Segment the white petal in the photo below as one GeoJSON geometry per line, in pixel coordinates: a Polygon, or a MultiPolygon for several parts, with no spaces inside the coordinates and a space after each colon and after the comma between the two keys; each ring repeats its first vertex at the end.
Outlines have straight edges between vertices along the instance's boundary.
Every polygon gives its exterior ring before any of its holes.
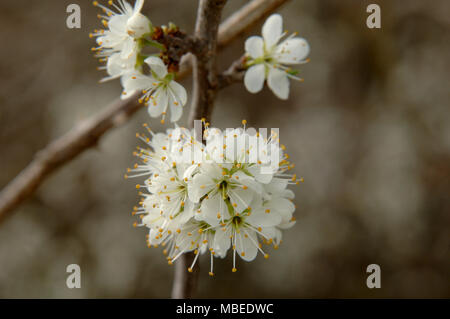
{"type": "Polygon", "coordinates": [[[119,76],[123,73],[122,60],[120,57],[120,54],[114,54],[110,56],[107,61],[107,72],[110,76],[115,77],[119,76]]]}
{"type": "Polygon", "coordinates": [[[251,67],[247,70],[245,74],[244,81],[245,86],[249,92],[254,93],[256,93],[262,90],[265,78],[265,66],[262,64],[258,64],[251,67]]]}
{"type": "Polygon", "coordinates": [[[150,22],[148,18],[140,13],[135,13],[127,22],[127,31],[129,35],[137,39],[141,38],[144,35],[150,32],[150,22]]]}
{"type": "Polygon", "coordinates": [[[266,191],[273,194],[279,194],[286,189],[286,188],[288,184],[288,179],[284,178],[273,178],[269,184],[264,185],[266,191]]]}
{"type": "Polygon", "coordinates": [[[273,67],[269,69],[268,80],[268,85],[269,87],[278,98],[285,100],[288,98],[289,92],[289,84],[290,86],[289,80],[285,72],[274,67],[273,67]]]}
{"type": "Polygon", "coordinates": [[[253,166],[248,168],[248,170],[254,177],[258,182],[265,184],[269,183],[272,180],[273,176],[272,174],[262,173],[262,167],[259,165],[255,165],[253,166]]]}
{"type": "Polygon", "coordinates": [[[136,51],[137,47],[137,45],[135,41],[132,37],[127,37],[123,44],[123,46],[121,54],[121,58],[124,59],[128,59],[133,56],[133,55],[136,51]]]}
{"type": "Polygon", "coordinates": [[[124,15],[113,15],[108,22],[108,26],[110,31],[116,35],[126,36],[126,31],[127,17],[124,15]]]}
{"type": "Polygon", "coordinates": [[[131,72],[122,76],[121,80],[122,86],[123,86],[125,91],[136,91],[140,90],[149,89],[153,87],[152,83],[154,83],[154,79],[148,76],[141,74],[137,72],[131,72]]]}
{"type": "Polygon", "coordinates": [[[133,11],[135,12],[133,13],[136,13],[140,12],[144,4],[144,0],[136,0],[133,11]]]}
{"type": "Polygon", "coordinates": [[[249,207],[252,199],[253,197],[253,193],[250,189],[246,189],[236,188],[234,189],[230,189],[228,192],[229,197],[232,204],[235,208],[236,211],[240,213],[241,212],[249,207]]]}
{"type": "Polygon", "coordinates": [[[191,183],[189,183],[188,188],[188,193],[189,197],[194,203],[198,203],[202,197],[208,193],[214,186],[215,188],[215,184],[212,180],[208,175],[202,174],[201,173],[195,175],[191,183]]]}
{"type": "Polygon", "coordinates": [[[129,16],[133,14],[133,8],[127,1],[123,0],[120,2],[122,3],[124,7],[125,15],[128,15],[129,16]]]}
{"type": "Polygon", "coordinates": [[[153,95],[153,100],[152,98],[149,102],[148,111],[151,117],[157,117],[161,115],[167,108],[168,104],[168,99],[167,92],[164,88],[160,88],[156,90],[156,91],[153,95]]]}
{"type": "Polygon", "coordinates": [[[174,81],[171,81],[169,85],[169,87],[173,94],[174,94],[175,100],[183,106],[186,104],[187,100],[187,94],[186,90],[183,86],[178,83],[174,81]]]}
{"type": "Polygon", "coordinates": [[[245,50],[251,57],[255,59],[264,55],[264,42],[262,38],[258,36],[253,36],[249,38],[248,38],[245,43],[245,50]]]}
{"type": "Polygon", "coordinates": [[[212,226],[217,226],[221,221],[230,217],[226,204],[223,200],[220,193],[219,195],[218,193],[213,196],[210,196],[202,200],[201,207],[200,206],[201,213],[195,213],[195,218],[198,220],[202,220],[206,222],[212,226]]]}
{"type": "Polygon", "coordinates": [[[170,93],[169,97],[169,101],[170,113],[170,120],[171,122],[175,122],[179,120],[181,118],[183,111],[183,109],[181,105],[177,102],[176,103],[172,95],[170,93]]]}
{"type": "Polygon", "coordinates": [[[280,45],[278,45],[276,49],[275,58],[279,63],[290,64],[295,64],[299,63],[304,60],[309,53],[309,46],[306,40],[302,38],[294,38],[283,41],[280,45]]]}
{"type": "Polygon", "coordinates": [[[278,213],[271,211],[267,213],[264,208],[255,211],[251,213],[251,215],[245,218],[245,221],[250,224],[256,227],[264,227],[277,226],[281,221],[281,217],[278,213]]]}
{"type": "Polygon", "coordinates": [[[281,15],[277,14],[272,14],[266,21],[263,26],[262,31],[262,33],[266,47],[267,50],[270,50],[274,44],[275,45],[278,42],[282,35],[282,19],[281,15]]]}
{"type": "Polygon", "coordinates": [[[220,257],[224,257],[226,254],[231,245],[231,240],[229,236],[230,236],[231,232],[231,227],[227,227],[224,232],[223,228],[218,228],[215,233],[214,240],[213,248],[216,254],[220,257]]]}
{"type": "Polygon", "coordinates": [[[167,74],[168,73],[167,68],[163,61],[159,57],[151,56],[144,60],[144,62],[148,64],[153,72],[155,72],[157,76],[161,79],[165,77],[167,74]]]}
{"type": "Polygon", "coordinates": [[[253,230],[245,229],[241,229],[241,232],[236,234],[237,238],[236,239],[236,249],[242,259],[246,261],[250,261],[254,260],[256,256],[258,251],[257,246],[254,244],[258,242],[256,234],[253,230]],[[247,237],[245,236],[247,233],[247,237]]]}

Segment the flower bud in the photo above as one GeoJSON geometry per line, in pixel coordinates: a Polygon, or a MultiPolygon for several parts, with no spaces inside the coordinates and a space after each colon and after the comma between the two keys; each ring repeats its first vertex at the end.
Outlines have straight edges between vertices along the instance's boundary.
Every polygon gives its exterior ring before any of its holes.
{"type": "Polygon", "coordinates": [[[138,12],[128,19],[127,24],[127,33],[131,36],[135,38],[140,38],[145,34],[150,32],[150,29],[151,23],[149,19],[141,13],[138,12]]]}

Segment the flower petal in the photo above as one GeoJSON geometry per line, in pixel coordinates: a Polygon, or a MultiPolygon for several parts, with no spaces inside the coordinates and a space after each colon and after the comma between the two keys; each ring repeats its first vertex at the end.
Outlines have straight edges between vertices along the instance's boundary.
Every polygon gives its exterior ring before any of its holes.
{"type": "Polygon", "coordinates": [[[258,64],[251,67],[247,70],[245,74],[244,81],[245,86],[250,93],[256,93],[262,90],[265,78],[265,66],[262,64],[258,64]]]}
{"type": "Polygon", "coordinates": [[[231,227],[229,227],[224,229],[222,228],[217,229],[215,233],[214,240],[213,248],[216,254],[220,257],[225,257],[226,254],[231,245],[231,241],[230,237],[231,233],[231,227]]]}
{"type": "Polygon", "coordinates": [[[142,74],[136,71],[132,72],[131,72],[124,74],[121,78],[121,82],[123,87],[126,92],[142,90],[147,89],[149,89],[153,87],[152,83],[154,83],[154,79],[148,76],[142,74]]]}
{"type": "Polygon", "coordinates": [[[123,45],[123,46],[121,54],[121,58],[123,59],[127,59],[131,58],[136,51],[137,47],[137,45],[135,41],[132,37],[128,37],[124,40],[123,45]]]}
{"type": "Polygon", "coordinates": [[[134,7],[133,12],[136,13],[140,12],[144,4],[144,0],[136,0],[134,7]]]}
{"type": "Polygon", "coordinates": [[[258,36],[253,36],[249,38],[248,38],[245,43],[245,50],[250,56],[251,57],[255,59],[264,55],[264,42],[262,38],[258,36]]]}
{"type": "Polygon", "coordinates": [[[269,87],[278,98],[285,100],[288,98],[289,92],[289,84],[290,86],[289,80],[285,72],[274,67],[273,67],[269,69],[268,80],[268,85],[269,87]]]}
{"type": "Polygon", "coordinates": [[[181,105],[177,102],[175,100],[173,96],[174,95],[169,94],[169,105],[171,114],[170,115],[170,120],[171,122],[175,122],[179,120],[181,118],[183,111],[183,109],[181,105]]]}
{"type": "Polygon", "coordinates": [[[282,35],[282,21],[283,23],[282,16],[279,14],[272,14],[266,21],[263,26],[262,31],[262,33],[266,47],[266,50],[269,50],[278,42],[282,35]]]}
{"type": "Polygon", "coordinates": [[[124,15],[113,15],[108,22],[108,26],[110,31],[115,35],[126,36],[126,26],[128,18],[124,15]]]}
{"type": "Polygon", "coordinates": [[[291,38],[293,39],[288,39],[284,41],[279,45],[278,45],[276,49],[275,58],[279,63],[288,64],[296,64],[302,62],[306,57],[309,53],[310,48],[308,43],[305,39],[301,38],[291,38]]]}
{"type": "Polygon", "coordinates": [[[203,220],[212,226],[217,226],[222,221],[230,218],[230,216],[226,204],[222,198],[221,194],[217,193],[215,195],[207,197],[201,201],[200,213],[195,213],[196,220],[203,220]]]}
{"type": "Polygon", "coordinates": [[[167,74],[168,73],[167,68],[163,61],[159,57],[151,56],[144,60],[144,62],[148,64],[153,72],[155,72],[159,79],[160,78],[161,79],[165,77],[167,74]]]}
{"type": "Polygon", "coordinates": [[[178,83],[174,81],[171,81],[169,85],[169,87],[174,96],[176,102],[181,104],[181,106],[184,106],[186,104],[187,100],[187,94],[186,90],[183,86],[178,83]]]}
{"type": "Polygon", "coordinates": [[[156,91],[153,95],[151,100],[150,100],[148,108],[148,112],[151,117],[157,117],[161,115],[162,113],[166,111],[168,104],[168,98],[167,91],[161,87],[156,90],[156,91]]]}
{"type": "Polygon", "coordinates": [[[198,203],[203,196],[208,193],[211,189],[215,187],[215,184],[211,177],[205,174],[200,173],[195,175],[191,183],[189,183],[188,188],[188,193],[190,200],[194,202],[194,203],[198,203]]]}
{"type": "Polygon", "coordinates": [[[266,227],[277,226],[281,221],[281,217],[278,213],[267,210],[267,213],[265,209],[266,208],[261,208],[252,213],[251,215],[245,218],[245,221],[250,224],[256,227],[266,227]]]}
{"type": "Polygon", "coordinates": [[[258,243],[258,240],[254,231],[249,229],[241,229],[241,232],[236,234],[236,249],[242,259],[246,261],[250,261],[254,260],[256,256],[258,251],[257,247],[255,243],[258,243]]]}

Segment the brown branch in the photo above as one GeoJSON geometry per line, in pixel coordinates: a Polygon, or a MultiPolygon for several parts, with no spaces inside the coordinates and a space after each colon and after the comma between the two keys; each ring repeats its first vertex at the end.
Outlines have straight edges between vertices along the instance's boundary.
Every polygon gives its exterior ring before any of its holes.
{"type": "Polygon", "coordinates": [[[189,124],[192,125],[193,121],[203,118],[210,120],[211,115],[217,90],[217,67],[216,62],[217,54],[217,38],[222,9],[227,0],[200,0],[197,16],[195,36],[199,44],[197,48],[194,52],[193,65],[193,86],[191,107],[189,119],[189,124]]]}
{"type": "MultiPolygon", "coordinates": [[[[218,38],[218,49],[222,49],[232,41],[238,37],[254,25],[264,19],[270,14],[290,0],[253,0],[237,11],[220,24],[218,38]]],[[[180,68],[179,76],[183,77],[191,71],[193,58],[192,54],[184,55],[180,68]]]]}
{"type": "Polygon", "coordinates": [[[265,18],[289,0],[253,0],[239,10],[234,13],[221,24],[219,30],[219,41],[218,45],[220,49],[227,45],[234,39],[246,31],[254,25],[265,18]]]}
{"type": "Polygon", "coordinates": [[[239,59],[233,62],[228,69],[218,76],[217,83],[218,81],[218,89],[222,89],[234,83],[241,82],[243,81],[243,79],[245,72],[245,55],[239,59]]]}
{"type": "MultiPolygon", "coordinates": [[[[63,136],[54,141],[36,154],[34,160],[14,179],[0,192],[0,223],[15,208],[31,195],[46,178],[51,173],[83,152],[97,143],[101,136],[109,130],[123,123],[137,111],[142,106],[137,103],[136,98],[131,98],[124,101],[120,100],[114,101],[101,112],[83,121],[63,136]]],[[[282,4],[288,0],[253,0],[222,23],[219,30],[218,48],[223,47],[255,23],[262,19],[282,4]]],[[[185,77],[191,69],[192,54],[187,54],[182,58],[177,79],[185,77]]]]}
{"type": "Polygon", "coordinates": [[[32,194],[47,176],[57,168],[73,159],[83,151],[97,144],[100,137],[107,131],[124,123],[141,107],[136,101],[136,96],[126,100],[118,100],[96,115],[80,123],[63,136],[54,141],[42,150],[36,153],[34,160],[11,182],[3,189],[0,195],[0,222],[4,219],[9,212],[32,194]]]}
{"type": "MultiPolygon", "coordinates": [[[[198,46],[194,51],[193,62],[193,95],[189,120],[189,124],[192,128],[195,119],[205,118],[209,121],[218,87],[217,76],[217,67],[216,63],[217,53],[217,41],[218,31],[222,10],[227,0],[200,0],[197,15],[196,27],[194,36],[198,46]]],[[[190,273],[187,269],[195,258],[195,254],[192,251],[179,257],[176,263],[174,281],[172,291],[172,298],[191,298],[195,290],[197,283],[199,268],[198,264],[190,273]]]]}

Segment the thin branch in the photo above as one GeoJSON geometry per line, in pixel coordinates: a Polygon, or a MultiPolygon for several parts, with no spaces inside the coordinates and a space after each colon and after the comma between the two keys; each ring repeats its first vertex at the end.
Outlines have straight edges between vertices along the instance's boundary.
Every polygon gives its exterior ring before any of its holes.
{"type": "Polygon", "coordinates": [[[117,100],[108,107],[96,115],[80,123],[63,136],[54,141],[36,154],[33,161],[10,183],[3,189],[0,195],[0,222],[4,219],[9,212],[32,194],[47,176],[57,168],[73,159],[83,151],[91,147],[96,145],[99,139],[105,132],[126,122],[140,107],[136,100],[136,96],[126,100],[117,100]]]}
{"type": "MultiPolygon", "coordinates": [[[[232,41],[256,24],[261,21],[284,4],[291,0],[255,0],[251,1],[233,14],[220,24],[218,38],[218,48],[219,50],[227,46],[232,41]]],[[[188,54],[183,57],[178,76],[183,77],[191,71],[193,58],[192,54],[188,54]]]]}
{"type": "MultiPolygon", "coordinates": [[[[101,136],[109,130],[126,122],[142,105],[138,104],[136,97],[125,100],[118,100],[113,102],[97,115],[85,120],[61,137],[51,143],[42,150],[36,154],[32,162],[14,179],[0,192],[0,222],[4,220],[11,211],[33,194],[42,182],[54,171],[97,143],[101,136]]],[[[253,0],[221,24],[219,31],[218,48],[223,47],[251,26],[256,23],[288,0],[253,0]]],[[[191,70],[192,54],[187,54],[182,58],[177,79],[185,77],[191,70]]]]}
{"type": "Polygon", "coordinates": [[[239,59],[233,62],[228,69],[218,76],[217,83],[218,81],[218,89],[222,89],[234,83],[241,82],[243,81],[245,70],[244,63],[245,65],[245,55],[239,59]]]}
{"type": "MultiPolygon", "coordinates": [[[[194,52],[193,63],[193,95],[189,120],[189,124],[192,128],[195,119],[199,119],[203,117],[209,119],[211,114],[218,86],[217,77],[217,67],[216,63],[217,53],[217,41],[218,31],[222,10],[227,0],[200,0],[197,16],[195,32],[194,36],[198,45],[194,52]]],[[[172,291],[172,298],[191,298],[195,290],[197,283],[199,268],[198,264],[190,273],[187,269],[195,258],[195,254],[192,252],[181,255],[176,263],[174,281],[172,291]]]]}
{"type": "Polygon", "coordinates": [[[264,19],[270,14],[276,10],[285,3],[290,0],[253,0],[239,10],[234,13],[221,24],[219,30],[219,41],[218,45],[220,49],[227,45],[234,39],[246,31],[255,24],[264,19]]]}
{"type": "Polygon", "coordinates": [[[189,123],[191,126],[194,120],[204,118],[210,120],[211,115],[217,90],[217,67],[216,62],[217,54],[217,38],[222,9],[227,0],[200,0],[197,17],[195,33],[195,37],[200,44],[194,53],[193,64],[193,87],[191,107],[189,119],[189,123]]]}

